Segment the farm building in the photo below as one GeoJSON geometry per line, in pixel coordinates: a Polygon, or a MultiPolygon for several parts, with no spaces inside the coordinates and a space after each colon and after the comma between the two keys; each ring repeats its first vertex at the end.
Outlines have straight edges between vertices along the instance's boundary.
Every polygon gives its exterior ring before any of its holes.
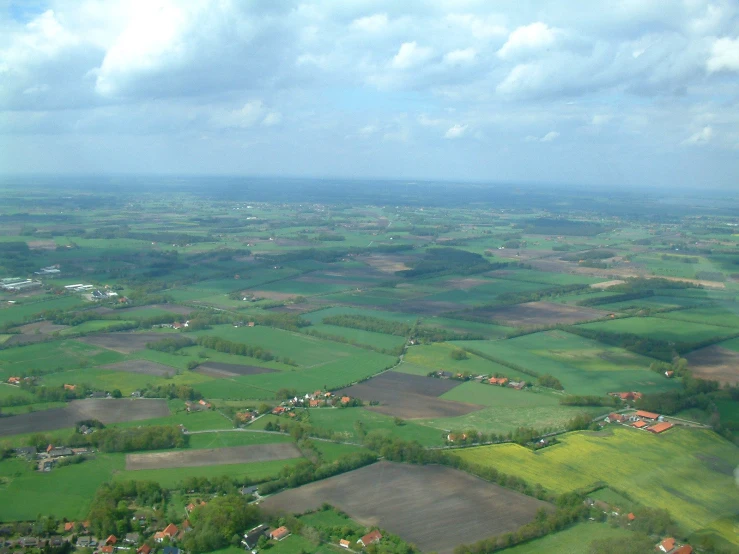
{"type": "Polygon", "coordinates": [[[115,547],[111,545],[107,545],[100,548],[99,551],[102,554],[111,554],[115,551],[115,547]]]}
{"type": "Polygon", "coordinates": [[[345,539],[341,539],[339,542],[339,545],[343,548],[349,549],[350,543],[349,541],[345,539]]]}
{"type": "Polygon", "coordinates": [[[150,545],[145,544],[136,550],[136,554],[150,554],[152,549],[150,545]]]}
{"type": "Polygon", "coordinates": [[[271,539],[276,540],[281,540],[288,536],[290,533],[287,527],[282,526],[272,531],[271,531],[269,535],[271,539]]]}
{"type": "Polygon", "coordinates": [[[652,420],[656,420],[659,418],[659,414],[642,410],[638,410],[635,415],[640,418],[652,420]]]}
{"type": "Polygon", "coordinates": [[[360,538],[357,543],[362,545],[364,547],[379,542],[382,538],[381,534],[378,530],[374,530],[360,538]]]}
{"type": "Polygon", "coordinates": [[[499,378],[493,377],[491,378],[490,378],[488,382],[493,385],[505,386],[508,382],[508,379],[504,377],[499,378]]]}
{"type": "Polygon", "coordinates": [[[268,527],[263,524],[252,529],[245,533],[242,541],[242,544],[246,546],[246,548],[251,550],[255,549],[258,542],[261,537],[267,535],[268,527]]]}
{"type": "Polygon", "coordinates": [[[615,392],[609,393],[610,396],[614,396],[619,398],[623,401],[631,401],[638,400],[642,398],[642,393],[634,391],[629,392],[615,392]]]}
{"type": "Polygon", "coordinates": [[[117,542],[117,538],[115,535],[111,535],[106,539],[105,544],[106,545],[115,545],[117,542]]]}
{"type": "Polygon", "coordinates": [[[636,421],[633,425],[634,428],[641,429],[647,427],[648,424],[646,422],[642,421],[636,421]]]}
{"type": "Polygon", "coordinates": [[[605,417],[606,424],[607,423],[612,423],[616,422],[619,423],[623,423],[627,419],[624,415],[616,413],[612,413],[605,417]]]}
{"type": "Polygon", "coordinates": [[[665,422],[661,422],[648,428],[648,430],[656,434],[662,433],[663,432],[675,426],[671,423],[665,422]]]}
{"type": "Polygon", "coordinates": [[[674,549],[675,545],[675,539],[671,537],[665,539],[656,546],[658,550],[664,553],[669,553],[674,549]]]}

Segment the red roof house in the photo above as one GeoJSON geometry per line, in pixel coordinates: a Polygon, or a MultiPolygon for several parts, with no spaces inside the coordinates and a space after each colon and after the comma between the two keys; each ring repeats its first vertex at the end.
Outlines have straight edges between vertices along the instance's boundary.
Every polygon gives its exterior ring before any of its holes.
{"type": "Polygon", "coordinates": [[[175,536],[177,534],[178,530],[177,526],[171,523],[163,530],[163,534],[168,537],[171,538],[175,536]]]}
{"type": "Polygon", "coordinates": [[[642,421],[636,421],[633,425],[633,427],[640,429],[647,427],[648,424],[646,422],[642,421]]]}
{"type": "Polygon", "coordinates": [[[114,545],[117,543],[117,539],[115,535],[111,535],[106,539],[105,544],[108,545],[114,545]]]}
{"type": "Polygon", "coordinates": [[[150,553],[152,549],[149,545],[145,544],[144,544],[136,550],[136,554],[150,554],[150,553]]]}
{"type": "Polygon", "coordinates": [[[349,541],[345,539],[341,539],[339,542],[339,545],[344,548],[348,549],[350,545],[350,543],[349,541]]]}
{"type": "Polygon", "coordinates": [[[674,550],[672,554],[692,554],[693,550],[691,546],[686,544],[674,550]]]}
{"type": "Polygon", "coordinates": [[[639,417],[647,419],[656,420],[659,418],[659,414],[642,410],[638,410],[635,415],[639,417]]]}
{"type": "Polygon", "coordinates": [[[287,527],[282,526],[270,532],[270,538],[278,541],[288,536],[290,533],[287,527]]]}
{"type": "Polygon", "coordinates": [[[66,522],[64,525],[64,531],[67,532],[74,530],[75,522],[66,522]]]}
{"type": "Polygon", "coordinates": [[[107,545],[100,548],[99,552],[103,554],[113,554],[115,548],[111,545],[107,545]]]}
{"type": "Polygon", "coordinates": [[[493,377],[488,380],[489,384],[504,386],[508,383],[508,378],[504,377],[499,378],[493,377]]]}
{"type": "Polygon", "coordinates": [[[637,518],[636,517],[633,513],[629,513],[627,516],[628,521],[633,521],[637,518]]]}
{"type": "Polygon", "coordinates": [[[661,433],[675,426],[671,423],[667,422],[661,422],[648,428],[648,430],[656,434],[661,433]]]}
{"type": "Polygon", "coordinates": [[[360,538],[357,542],[358,543],[365,547],[369,545],[381,541],[382,537],[381,533],[377,530],[374,530],[360,538]]]}
{"type": "Polygon", "coordinates": [[[665,553],[670,552],[675,546],[675,539],[671,537],[665,538],[662,542],[657,545],[658,550],[665,553]]]}

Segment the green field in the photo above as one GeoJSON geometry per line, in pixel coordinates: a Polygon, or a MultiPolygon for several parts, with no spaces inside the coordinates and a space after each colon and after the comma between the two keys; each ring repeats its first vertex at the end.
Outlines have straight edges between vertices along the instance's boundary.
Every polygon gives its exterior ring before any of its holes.
{"type": "Polygon", "coordinates": [[[190,434],[189,448],[196,449],[222,448],[227,447],[258,444],[268,444],[284,442],[291,442],[291,436],[272,433],[264,433],[245,431],[223,431],[219,432],[190,434]]]}
{"type": "MultiPolygon", "coordinates": [[[[678,388],[679,383],[667,379],[647,368],[653,360],[620,348],[606,345],[561,331],[547,331],[501,341],[456,341],[452,344],[482,352],[497,359],[521,366],[540,375],[550,374],[559,379],[567,394],[582,395],[604,395],[611,391],[634,390],[644,392],[656,392],[678,388]]],[[[513,377],[507,368],[502,374],[513,377]]],[[[530,376],[526,376],[526,380],[536,381],[530,376]]]]}
{"type": "Polygon", "coordinates": [[[378,349],[392,350],[403,346],[406,341],[405,337],[351,328],[341,327],[340,326],[318,323],[305,328],[306,333],[317,332],[326,335],[339,337],[344,339],[351,344],[368,345],[378,349]]]}
{"type": "MultiPolygon", "coordinates": [[[[724,493],[735,488],[733,470],[739,463],[739,449],[710,431],[691,429],[675,428],[659,436],[629,428],[619,427],[602,433],[577,432],[561,436],[560,443],[535,453],[521,446],[510,444],[465,449],[458,452],[458,456],[473,463],[495,467],[500,471],[514,475],[558,493],[589,487],[597,483],[605,483],[619,490],[625,491],[640,504],[667,509],[676,521],[690,531],[710,528],[715,521],[735,514],[736,506],[733,497],[724,493]]],[[[735,537],[724,537],[739,545],[739,540],[735,537]]]]}
{"type": "MultiPolygon", "coordinates": [[[[461,373],[468,372],[474,375],[484,375],[501,374],[513,379],[531,380],[530,376],[502,365],[472,354],[466,360],[456,360],[451,358],[450,353],[459,348],[453,343],[435,343],[430,345],[413,346],[407,349],[404,358],[404,364],[399,367],[399,371],[404,372],[403,367],[406,363],[425,368],[425,375],[432,371],[447,371],[455,373],[461,373]]],[[[475,345],[489,345],[494,344],[486,341],[467,341],[464,345],[473,345],[469,347],[473,349],[475,345]]],[[[414,369],[413,373],[417,373],[414,369]]]]}
{"type": "Polygon", "coordinates": [[[733,328],[739,332],[739,304],[734,303],[721,306],[714,306],[700,307],[661,314],[659,317],[672,320],[689,322],[693,323],[708,324],[712,326],[721,326],[733,328]]]}
{"type": "Polygon", "coordinates": [[[66,296],[55,298],[45,295],[37,296],[38,300],[18,300],[17,304],[11,305],[0,310],[0,324],[13,323],[21,323],[28,318],[35,315],[48,310],[67,310],[84,305],[86,302],[78,296],[66,296]]]}
{"type": "Polygon", "coordinates": [[[92,346],[72,340],[62,340],[48,343],[28,345],[14,348],[3,351],[0,361],[0,379],[5,380],[10,376],[19,373],[24,373],[32,369],[37,370],[58,370],[88,366],[109,364],[123,360],[124,356],[118,353],[92,346]]]}
{"type": "Polygon", "coordinates": [[[629,531],[618,527],[613,527],[605,523],[590,522],[577,524],[567,529],[527,543],[504,550],[505,554],[538,554],[544,552],[551,554],[591,554],[590,545],[593,541],[600,539],[619,539],[627,542],[633,534],[629,531]]]}
{"type": "Polygon", "coordinates": [[[691,343],[719,337],[724,337],[737,333],[736,329],[661,317],[634,317],[609,321],[591,323],[580,325],[582,328],[613,333],[628,333],[660,340],[691,343]]]}

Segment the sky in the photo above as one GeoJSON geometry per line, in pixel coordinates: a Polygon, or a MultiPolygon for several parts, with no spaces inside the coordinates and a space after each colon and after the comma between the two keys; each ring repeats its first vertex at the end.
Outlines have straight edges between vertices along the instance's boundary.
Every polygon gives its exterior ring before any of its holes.
{"type": "Polygon", "coordinates": [[[305,2],[286,0],[0,0],[0,173],[98,174],[103,173],[268,175],[282,176],[417,179],[617,186],[739,188],[739,3],[735,0],[559,0],[555,2],[520,0],[342,0],[305,2]]]}

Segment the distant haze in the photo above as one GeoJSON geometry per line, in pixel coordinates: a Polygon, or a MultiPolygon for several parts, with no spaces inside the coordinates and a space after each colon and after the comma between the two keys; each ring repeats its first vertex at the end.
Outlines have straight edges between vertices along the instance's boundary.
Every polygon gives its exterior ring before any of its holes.
{"type": "Polygon", "coordinates": [[[159,173],[456,180],[648,187],[736,187],[739,174],[739,4],[735,0],[496,2],[478,0],[402,2],[356,0],[351,2],[120,0],[0,0],[0,173],[159,173]]]}

